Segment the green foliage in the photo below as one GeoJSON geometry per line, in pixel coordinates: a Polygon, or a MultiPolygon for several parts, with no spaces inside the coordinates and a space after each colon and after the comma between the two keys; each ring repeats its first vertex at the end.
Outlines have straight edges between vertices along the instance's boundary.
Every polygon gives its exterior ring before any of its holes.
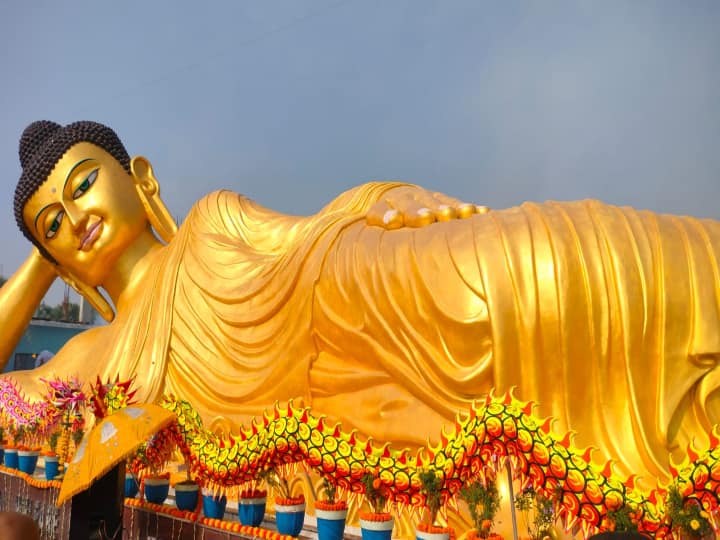
{"type": "Polygon", "coordinates": [[[337,486],[331,481],[329,477],[323,475],[322,480],[322,490],[325,494],[325,500],[329,503],[334,505],[337,495],[337,486]]]}
{"type": "Polygon", "coordinates": [[[500,507],[500,497],[496,484],[494,480],[488,480],[486,486],[481,480],[477,480],[461,488],[460,494],[461,497],[468,505],[478,536],[482,538],[488,538],[494,524],[495,517],[500,507]]]}
{"type": "Polygon", "coordinates": [[[80,444],[83,438],[85,433],[83,429],[79,428],[72,432],[72,439],[76,447],[80,444]]]}
{"type": "Polygon", "coordinates": [[[702,507],[700,503],[697,499],[684,497],[680,492],[677,486],[674,485],[669,488],[666,500],[666,514],[670,522],[670,527],[674,530],[680,530],[688,536],[695,537],[704,537],[712,534],[713,530],[708,520],[709,515],[702,507]]]}
{"type": "Polygon", "coordinates": [[[10,429],[12,440],[15,445],[20,445],[24,444],[26,435],[26,428],[23,426],[18,426],[18,427],[10,429]]]}
{"type": "Polygon", "coordinates": [[[54,306],[50,306],[42,302],[38,308],[34,316],[38,319],[49,320],[54,321],[75,322],[79,321],[79,305],[75,303],[68,303],[67,317],[62,303],[54,306]]]}
{"type": "Polygon", "coordinates": [[[442,479],[432,470],[422,470],[419,474],[421,485],[421,493],[425,495],[425,505],[429,512],[429,524],[434,525],[441,506],[441,496],[440,492],[442,485],[442,479]]]}
{"type": "Polygon", "coordinates": [[[514,503],[515,507],[522,515],[529,535],[532,539],[537,540],[549,536],[556,518],[554,501],[540,493],[535,492],[532,488],[528,488],[516,496],[514,503]],[[532,521],[530,517],[532,514],[532,521]]]}
{"type": "Polygon", "coordinates": [[[383,486],[381,481],[376,474],[368,470],[361,478],[361,482],[365,488],[365,498],[373,513],[382,513],[384,512],[387,499],[387,488],[383,486]]]}
{"type": "Polygon", "coordinates": [[[633,507],[626,503],[624,505],[613,511],[608,511],[608,518],[614,525],[614,532],[638,532],[638,525],[635,517],[636,513],[633,507]]]}
{"type": "Polygon", "coordinates": [[[59,431],[55,431],[50,434],[50,435],[48,439],[48,443],[50,450],[54,453],[56,452],[57,446],[60,437],[60,433],[59,431]]]}
{"type": "Polygon", "coordinates": [[[291,489],[288,480],[279,471],[272,467],[270,467],[260,472],[259,479],[263,480],[268,486],[274,488],[279,497],[287,499],[291,498],[291,489]]]}

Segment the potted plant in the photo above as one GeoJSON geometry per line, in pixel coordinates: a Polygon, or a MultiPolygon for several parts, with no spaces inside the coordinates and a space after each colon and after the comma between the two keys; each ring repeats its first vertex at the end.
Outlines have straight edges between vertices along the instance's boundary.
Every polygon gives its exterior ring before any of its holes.
{"type": "Polygon", "coordinates": [[[381,480],[378,476],[377,471],[369,468],[360,479],[364,487],[365,500],[370,510],[369,512],[360,512],[360,518],[361,532],[363,540],[388,540],[391,538],[394,522],[390,513],[386,512],[387,496],[387,487],[383,485],[381,480]]]}
{"type": "Polygon", "coordinates": [[[154,435],[138,449],[129,467],[130,471],[138,474],[142,471],[148,471],[141,481],[141,488],[147,501],[162,505],[169,494],[170,474],[166,472],[162,472],[171,455],[173,447],[164,429],[154,435]]]}
{"type": "Polygon", "coordinates": [[[287,479],[284,474],[280,473],[276,468],[272,467],[268,471],[265,477],[266,483],[275,490],[275,509],[276,525],[278,533],[297,537],[302,530],[304,524],[305,508],[305,499],[303,494],[293,497],[287,479]]]}
{"type": "Polygon", "coordinates": [[[532,540],[542,540],[547,537],[552,538],[554,531],[553,527],[556,519],[555,505],[552,499],[537,492],[531,487],[524,490],[515,497],[514,505],[520,514],[524,523],[528,537],[532,540]]]}
{"type": "Polygon", "coordinates": [[[263,489],[249,488],[241,491],[238,503],[238,515],[240,522],[244,525],[256,527],[260,525],[263,521],[266,509],[267,497],[267,491],[263,489]]]}
{"type": "MultiPolygon", "coordinates": [[[[143,465],[148,474],[142,478],[141,482],[142,494],[148,502],[159,504],[163,504],[169,495],[170,472],[160,472],[164,469],[162,465],[155,463],[148,459],[146,452],[147,448],[141,448],[138,452],[139,460],[143,465]]],[[[134,469],[139,471],[138,465],[134,464],[134,469]]]]}
{"type": "Polygon", "coordinates": [[[484,481],[476,480],[461,488],[460,495],[468,505],[475,529],[468,537],[471,540],[478,538],[488,539],[489,538],[501,538],[491,531],[494,525],[495,517],[500,507],[500,496],[494,478],[491,478],[484,481]]]}
{"type": "Polygon", "coordinates": [[[199,485],[191,478],[189,470],[188,468],[186,471],[186,478],[180,482],[176,483],[174,487],[175,495],[175,502],[178,509],[186,511],[194,511],[196,508],[198,503],[199,485]]]}
{"type": "Polygon", "coordinates": [[[420,491],[424,496],[424,506],[426,511],[427,521],[418,524],[416,535],[419,540],[448,540],[451,531],[448,527],[436,525],[437,521],[437,517],[442,504],[441,490],[442,486],[442,479],[431,469],[420,471],[419,476],[421,487],[420,491]]]}
{"type": "Polygon", "coordinates": [[[340,540],[343,538],[347,514],[347,502],[337,500],[337,485],[327,476],[323,476],[322,481],[322,492],[324,495],[324,499],[318,499],[315,503],[315,511],[317,523],[318,535],[320,540],[340,540]]]}
{"type": "Polygon", "coordinates": [[[638,532],[637,513],[630,503],[626,502],[619,507],[613,510],[609,511],[601,523],[601,527],[603,531],[590,537],[590,539],[597,540],[647,540],[648,537],[638,532]]]}
{"type": "Polygon", "coordinates": [[[24,433],[24,427],[13,425],[9,426],[8,430],[9,438],[8,444],[5,447],[4,457],[5,465],[9,468],[17,470],[19,465],[18,458],[18,449],[22,444],[24,433]]]}
{"type": "Polygon", "coordinates": [[[149,502],[157,504],[163,504],[167,498],[169,491],[169,483],[170,473],[160,473],[156,470],[151,470],[151,474],[143,479],[144,493],[145,499],[149,502]]]}
{"type": "Polygon", "coordinates": [[[266,479],[268,472],[264,470],[263,474],[258,475],[257,479],[249,484],[250,486],[240,492],[238,504],[238,515],[240,522],[244,525],[256,527],[260,525],[263,521],[266,509],[267,497],[267,491],[261,487],[266,483],[266,479]]]}
{"type": "Polygon", "coordinates": [[[22,442],[17,448],[18,462],[18,469],[27,474],[33,475],[36,468],[39,455],[39,447],[36,446],[37,428],[37,423],[33,423],[22,428],[21,432],[22,442]]]}
{"type": "Polygon", "coordinates": [[[678,487],[674,485],[669,488],[667,495],[665,507],[669,525],[677,537],[690,540],[715,538],[714,532],[709,520],[709,513],[702,508],[701,502],[692,497],[687,497],[683,496],[678,487]]]}
{"type": "Polygon", "coordinates": [[[214,519],[223,519],[224,517],[227,501],[227,497],[222,493],[215,492],[207,488],[203,488],[203,513],[206,517],[214,519]]]}
{"type": "Polygon", "coordinates": [[[8,429],[9,439],[4,448],[4,458],[5,466],[12,469],[18,469],[18,458],[17,447],[22,437],[21,434],[21,429],[11,425],[8,429]]]}
{"type": "Polygon", "coordinates": [[[59,474],[59,463],[56,451],[60,435],[58,431],[53,431],[48,438],[48,450],[43,454],[45,475],[47,480],[52,480],[59,474]]]}
{"type": "Polygon", "coordinates": [[[124,486],[124,492],[126,498],[135,498],[139,491],[139,483],[136,471],[133,470],[132,464],[132,460],[126,460],[126,470],[124,486]]]}

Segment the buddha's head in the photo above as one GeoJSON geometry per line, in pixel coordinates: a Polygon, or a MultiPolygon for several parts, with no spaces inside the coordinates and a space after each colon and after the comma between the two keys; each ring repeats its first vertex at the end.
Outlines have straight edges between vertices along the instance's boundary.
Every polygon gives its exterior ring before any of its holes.
{"type": "Polygon", "coordinates": [[[148,162],[142,158],[131,159],[115,132],[107,126],[93,122],[76,122],[63,127],[53,122],[39,121],[28,126],[21,137],[19,152],[23,171],[15,191],[14,210],[17,223],[25,236],[37,247],[41,254],[87,286],[94,287],[102,284],[105,276],[135,239],[150,228],[148,194],[156,197],[158,189],[148,162]]]}

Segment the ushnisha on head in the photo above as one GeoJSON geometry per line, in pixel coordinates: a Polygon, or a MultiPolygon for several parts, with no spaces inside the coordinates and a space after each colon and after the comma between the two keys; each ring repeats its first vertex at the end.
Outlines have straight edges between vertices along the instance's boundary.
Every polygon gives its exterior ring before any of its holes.
{"type": "Polygon", "coordinates": [[[23,211],[29,199],[47,179],[58,162],[71,147],[81,142],[89,142],[101,148],[115,158],[130,175],[130,158],[124,146],[115,132],[110,128],[99,123],[88,121],[81,121],[62,126],[50,121],[35,121],[27,127],[20,138],[19,151],[22,173],[15,190],[14,201],[14,212],[16,221],[23,234],[37,247],[41,254],[51,261],[55,260],[29,230],[23,218],[23,211]]]}

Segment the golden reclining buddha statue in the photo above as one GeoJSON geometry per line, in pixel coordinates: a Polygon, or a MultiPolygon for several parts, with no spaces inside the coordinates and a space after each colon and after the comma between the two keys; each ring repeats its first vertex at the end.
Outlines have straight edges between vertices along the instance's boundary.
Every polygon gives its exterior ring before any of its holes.
{"type": "Polygon", "coordinates": [[[27,260],[0,291],[1,357],[4,365],[48,287],[58,275],[71,284],[112,323],[88,330],[71,339],[46,366],[13,375],[30,395],[40,392],[39,377],[77,375],[82,379],[137,376],[140,400],[153,401],[168,391],[191,401],[207,422],[223,417],[230,426],[244,422],[279,400],[300,399],[318,413],[397,447],[422,444],[474,400],[515,387],[518,398],[538,402],[537,414],[557,417],[556,431],[576,430],[576,445],[598,447],[595,459],[617,459],[623,474],[666,476],[668,454],[705,435],[720,417],[720,222],[610,206],[597,201],[529,203],[503,210],[490,210],[403,183],[368,183],[342,194],[315,215],[300,218],[277,213],[231,191],[218,191],[199,200],[178,229],[163,205],[151,166],[144,157],[131,158],[112,129],[89,121],[62,126],[44,121],[29,125],[19,143],[23,171],[14,198],[17,224],[35,247],[27,260]]]}

